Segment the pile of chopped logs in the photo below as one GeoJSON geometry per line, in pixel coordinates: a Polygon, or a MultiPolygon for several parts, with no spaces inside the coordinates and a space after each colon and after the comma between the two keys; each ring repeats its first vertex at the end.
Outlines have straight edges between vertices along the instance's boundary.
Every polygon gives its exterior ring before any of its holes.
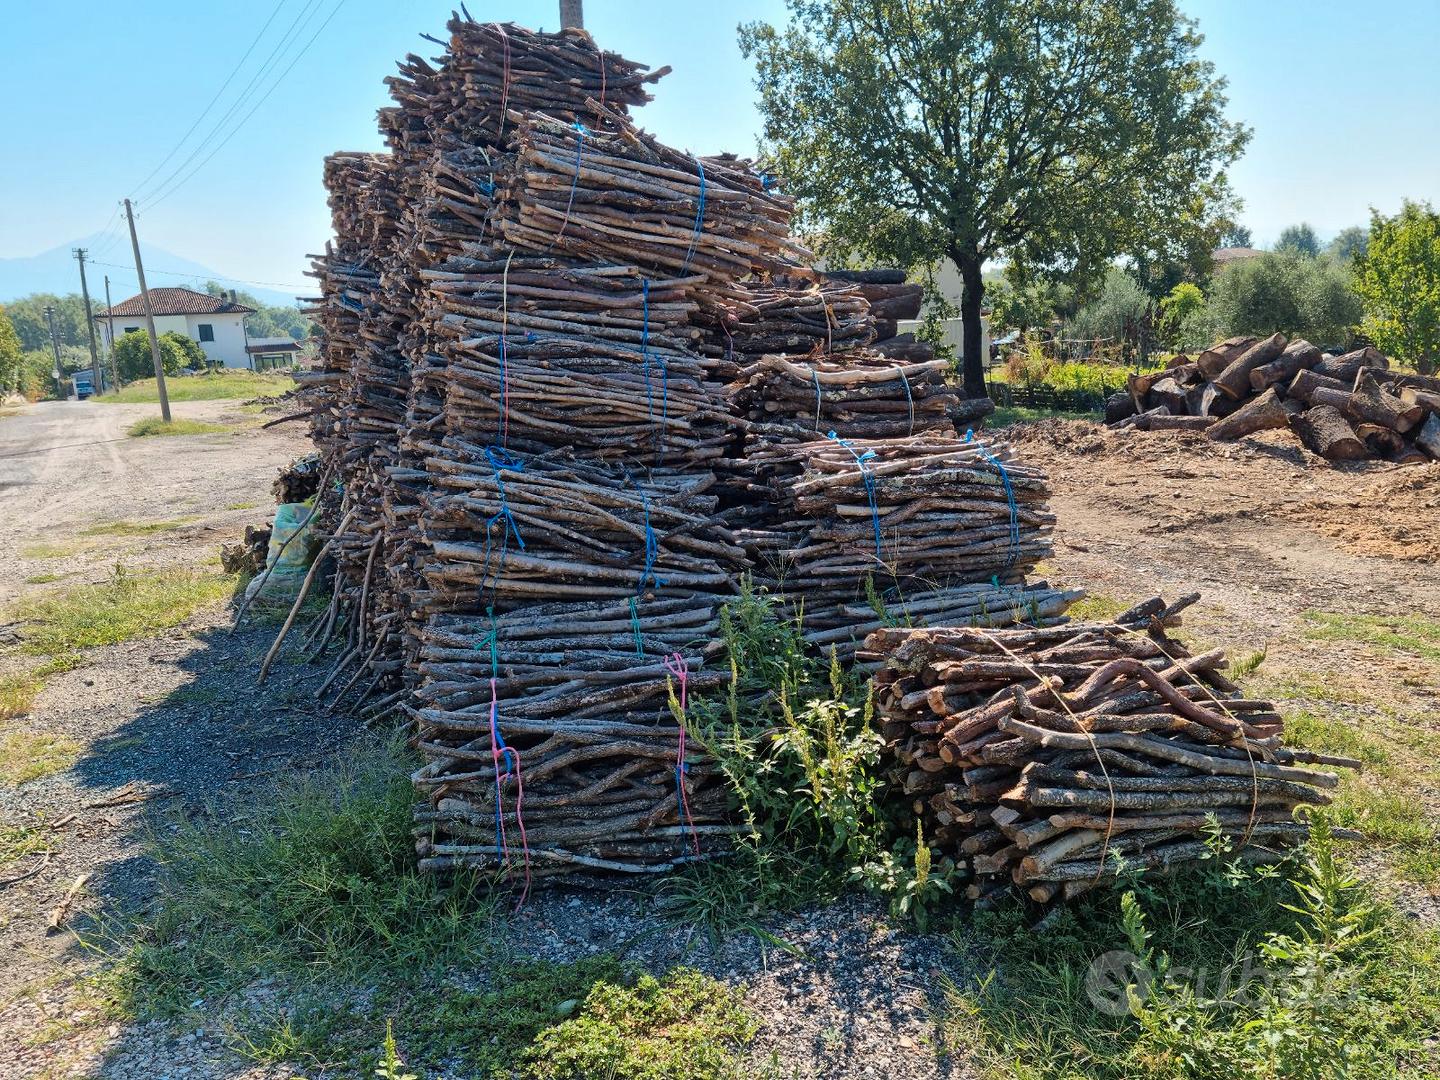
{"type": "Polygon", "coordinates": [[[1341,355],[1327,354],[1303,339],[1289,341],[1279,333],[1265,339],[1238,337],[1221,342],[1192,359],[1178,355],[1163,372],[1130,375],[1128,392],[1107,401],[1107,422],[1118,428],[1203,431],[1210,440],[1229,441],[1263,430],[1288,427],[1307,449],[1329,461],[1377,458],[1406,465],[1440,458],[1440,379],[1393,371],[1386,356],[1369,346],[1341,355]]]}
{"type": "MultiPolygon", "coordinates": [[[[662,75],[598,49],[583,31],[540,34],[456,16],[440,59],[407,58],[389,85],[396,104],[379,115],[388,154],[333,154],[324,170],[337,240],[313,263],[321,294],[312,311],[326,334],[316,438],[332,600],[305,638],[319,656],[336,636],[340,655],[319,692],[336,704],[409,713],[422,754],[415,836],[423,867],[496,869],[530,879],[662,871],[723,849],[725,786],[684,728],[687,696],[719,687],[729,676],[714,662],[720,609],[747,571],[780,588],[773,557],[793,563],[813,645],[849,655],[866,632],[894,621],[1055,624],[1075,595],[1023,577],[1049,549],[1044,477],[954,432],[961,409],[927,345],[896,337],[897,321],[918,314],[921,290],[895,271],[815,272],[789,229],[794,201],[748,162],[729,156],[695,158],[665,146],[632,124],[626,108],[649,100],[643,86],[662,75]]],[[[293,610],[262,670],[262,679],[296,615],[293,610]]]]}
{"type": "Polygon", "coordinates": [[[1076,896],[1129,868],[1161,873],[1206,856],[1214,827],[1250,862],[1272,862],[1308,837],[1309,826],[1296,810],[1328,804],[1339,777],[1330,768],[1359,768],[1359,762],[1281,746],[1282,719],[1271,702],[1244,698],[1223,672],[1226,662],[1220,651],[1193,656],[1164,631],[1197,595],[1168,606],[1156,597],[1116,617],[1113,622],[994,630],[964,628],[876,630],[867,640],[862,655],[878,663],[876,699],[897,786],[910,796],[926,836],[970,872],[969,898],[989,902],[1014,889],[1039,902],[1076,896]]]}

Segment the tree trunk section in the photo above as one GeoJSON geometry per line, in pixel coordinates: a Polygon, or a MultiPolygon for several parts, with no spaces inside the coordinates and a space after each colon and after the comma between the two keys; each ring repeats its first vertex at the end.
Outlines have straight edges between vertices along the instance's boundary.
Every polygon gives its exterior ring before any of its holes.
{"type": "Polygon", "coordinates": [[[1251,371],[1278,358],[1287,346],[1284,334],[1277,333],[1254,345],[1230,363],[1220,375],[1212,381],[1230,398],[1240,399],[1252,392],[1249,377],[1251,371]]]}
{"type": "Polygon", "coordinates": [[[1384,369],[1388,368],[1388,360],[1381,352],[1368,346],[1337,357],[1326,357],[1316,364],[1313,370],[1318,374],[1337,379],[1348,385],[1352,384],[1361,369],[1368,367],[1384,369]]]}
{"type": "Polygon", "coordinates": [[[1258,392],[1273,384],[1290,381],[1300,370],[1311,368],[1322,359],[1323,354],[1319,348],[1301,338],[1289,344],[1279,358],[1252,370],[1249,375],[1252,390],[1258,392]]]}
{"type": "Polygon", "coordinates": [[[1357,374],[1347,413],[1357,420],[1390,428],[1399,433],[1407,432],[1422,420],[1426,412],[1422,405],[1406,405],[1397,398],[1381,389],[1380,385],[1369,371],[1362,368],[1357,374]]]}
{"type": "Polygon", "coordinates": [[[1205,377],[1212,380],[1219,376],[1232,361],[1236,359],[1256,343],[1255,337],[1234,337],[1201,352],[1197,358],[1196,363],[1205,377]]]}
{"type": "Polygon", "coordinates": [[[1298,406],[1281,398],[1274,387],[1270,387],[1263,393],[1230,415],[1217,421],[1206,430],[1207,437],[1217,441],[1231,441],[1260,430],[1287,426],[1290,416],[1298,410],[1298,406]]]}
{"type": "Polygon", "coordinates": [[[1289,418],[1290,427],[1304,445],[1313,452],[1329,461],[1361,460],[1370,457],[1370,451],[1356,435],[1348,422],[1338,409],[1328,405],[1319,405],[1289,418]]]}
{"type": "Polygon", "coordinates": [[[1297,399],[1311,405],[1315,405],[1314,394],[1317,389],[1328,389],[1343,392],[1348,391],[1348,384],[1336,379],[1322,375],[1312,370],[1300,370],[1291,381],[1287,389],[1287,396],[1297,399]]]}
{"type": "Polygon", "coordinates": [[[1440,414],[1432,414],[1425,421],[1415,438],[1416,444],[1434,459],[1440,460],[1440,414]]]}

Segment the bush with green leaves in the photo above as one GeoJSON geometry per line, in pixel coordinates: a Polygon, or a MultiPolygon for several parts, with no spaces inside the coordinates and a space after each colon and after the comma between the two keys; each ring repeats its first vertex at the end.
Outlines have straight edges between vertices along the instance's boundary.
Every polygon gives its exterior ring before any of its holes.
{"type": "Polygon", "coordinates": [[[1106,274],[1100,294],[1095,300],[1082,306],[1066,324],[1064,334],[1066,338],[1082,340],[1103,340],[1118,341],[1135,338],[1139,328],[1150,312],[1152,300],[1132,275],[1117,267],[1111,267],[1106,274]]]}
{"type": "Polygon", "coordinates": [[[1440,363],[1440,217],[1428,203],[1406,201],[1399,214],[1389,218],[1374,212],[1366,252],[1357,261],[1357,287],[1364,306],[1363,330],[1382,351],[1431,374],[1440,363]]]}
{"type": "Polygon", "coordinates": [[[1217,274],[1212,284],[1209,306],[1221,334],[1266,336],[1278,332],[1294,337],[1302,337],[1322,347],[1347,345],[1362,315],[1361,302],[1353,286],[1350,271],[1333,260],[1283,253],[1269,253],[1233,263],[1217,274]]]}
{"type": "Polygon", "coordinates": [[[208,360],[201,346],[195,340],[184,334],[174,331],[169,331],[159,336],[163,347],[166,342],[172,343],[183,359],[182,367],[194,370],[202,370],[208,365],[208,360]]]}
{"type": "MultiPolygon", "coordinates": [[[[112,355],[120,378],[126,382],[154,377],[154,368],[148,333],[144,330],[135,330],[123,334],[115,343],[112,355]]],[[[177,375],[188,363],[189,356],[174,340],[175,335],[168,333],[159,336],[158,340],[163,370],[167,376],[177,375]]]]}

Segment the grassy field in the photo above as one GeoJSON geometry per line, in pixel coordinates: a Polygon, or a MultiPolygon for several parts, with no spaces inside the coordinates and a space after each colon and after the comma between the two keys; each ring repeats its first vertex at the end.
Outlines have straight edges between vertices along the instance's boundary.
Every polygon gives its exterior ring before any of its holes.
{"type": "Polygon", "coordinates": [[[231,430],[222,425],[186,419],[179,419],[166,422],[156,417],[151,417],[136,422],[127,429],[127,433],[133,437],[170,436],[223,433],[231,430]]]}
{"type": "MultiPolygon", "coordinates": [[[[239,400],[264,396],[277,396],[295,387],[294,380],[287,374],[224,370],[219,372],[198,376],[167,378],[167,393],[171,402],[218,400],[239,400]]],[[[158,390],[154,379],[138,380],[118,390],[91,399],[105,403],[158,403],[158,390]]]]}

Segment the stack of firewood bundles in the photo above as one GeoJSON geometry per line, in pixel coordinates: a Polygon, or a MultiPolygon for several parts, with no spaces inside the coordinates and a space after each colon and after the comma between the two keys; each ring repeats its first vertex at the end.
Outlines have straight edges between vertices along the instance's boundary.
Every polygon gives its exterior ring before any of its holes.
{"type": "Polygon", "coordinates": [[[951,418],[960,398],[946,378],[948,363],[942,359],[921,363],[900,363],[870,349],[851,352],[795,357],[776,354],[763,356],[741,369],[730,389],[731,405],[751,422],[749,430],[752,440],[807,440],[833,432],[846,439],[880,439],[955,429],[951,418]]]}
{"type": "Polygon", "coordinates": [[[497,197],[494,221],[504,239],[519,248],[567,253],[580,257],[636,266],[647,274],[678,278],[695,277],[695,284],[720,293],[742,293],[736,283],[752,273],[763,273],[809,254],[788,231],[794,199],[770,190],[748,162],[729,156],[697,158],[668,147],[633,125],[623,114],[592,99],[590,127],[583,122],[566,123],[546,114],[510,112],[516,161],[497,197]]]}
{"type": "Polygon", "coordinates": [[[911,797],[927,838],[969,870],[971,899],[991,899],[1013,888],[1040,902],[1076,896],[1128,869],[1164,872],[1206,856],[1217,829],[1245,860],[1271,862],[1308,836],[1308,824],[1296,811],[1329,803],[1338,779],[1333,767],[1358,767],[1358,762],[1281,746],[1282,720],[1271,701],[1244,698],[1223,672],[1226,662],[1220,650],[1193,656],[1164,632],[1196,595],[1168,607],[1157,597],[1118,616],[1113,622],[992,630],[970,628],[882,629],[869,636],[862,655],[877,662],[876,701],[897,785],[911,797]]]}
{"type": "Polygon", "coordinates": [[[447,361],[445,423],[456,432],[496,432],[508,448],[530,454],[563,444],[587,456],[675,462],[714,459],[722,453],[736,426],[717,384],[708,378],[709,363],[688,348],[695,330],[687,322],[695,307],[687,279],[646,278],[636,267],[585,262],[542,254],[472,246],[468,254],[421,273],[429,287],[430,315],[447,361]]]}
{"type": "Polygon", "coordinates": [[[698,692],[717,692],[729,677],[724,672],[698,670],[695,642],[713,643],[718,635],[718,605],[713,595],[668,593],[634,608],[628,599],[540,604],[493,617],[439,616],[424,626],[417,715],[421,750],[428,760],[414,777],[426,800],[417,810],[417,843],[423,869],[484,868],[526,860],[532,877],[572,878],[593,873],[656,873],[697,856],[737,829],[726,821],[726,786],[714,765],[687,745],[670,712],[698,692]],[[504,774],[503,787],[513,784],[496,813],[497,759],[504,774]]]}
{"type": "Polygon", "coordinates": [[[1378,458],[1404,464],[1440,459],[1440,379],[1392,371],[1385,355],[1369,346],[1341,355],[1326,354],[1307,341],[1277,334],[1265,339],[1234,337],[1200,353],[1194,360],[1179,355],[1164,372],[1129,376],[1129,394],[1107,402],[1107,421],[1117,426],[1156,430],[1196,430],[1217,441],[1233,440],[1261,430],[1288,427],[1309,450],[1330,461],[1378,458]]]}
{"type": "Polygon", "coordinates": [[[871,608],[870,618],[886,619],[891,607],[903,613],[907,602],[926,597],[912,615],[926,623],[947,610],[973,610],[980,621],[1004,625],[1019,611],[1041,618],[1059,614],[1068,599],[1042,585],[1026,593],[1024,576],[1051,551],[1052,514],[1048,511],[1048,485],[1043,473],[1016,462],[1007,444],[963,440],[939,433],[878,440],[851,440],[835,435],[800,443],[766,443],[750,448],[750,459],[769,492],[758,513],[731,512],[736,540],[746,548],[758,581],[802,604],[808,627],[819,631],[840,630],[817,639],[849,653],[858,635],[843,633],[856,611],[871,608]],[[989,582],[990,594],[963,588],[989,582]]]}

